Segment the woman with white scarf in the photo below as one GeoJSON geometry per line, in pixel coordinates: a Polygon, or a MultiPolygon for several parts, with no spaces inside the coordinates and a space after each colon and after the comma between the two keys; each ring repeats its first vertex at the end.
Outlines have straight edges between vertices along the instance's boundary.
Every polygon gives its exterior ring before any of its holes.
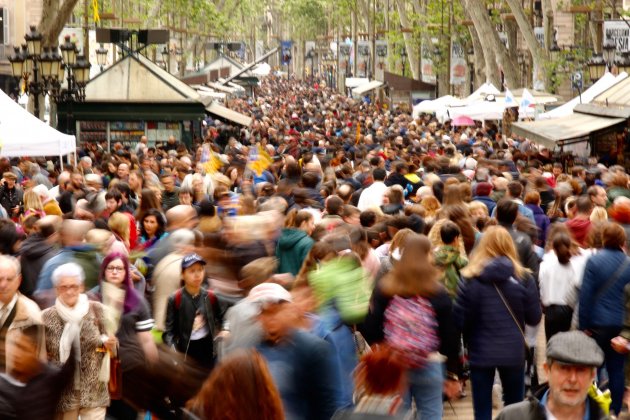
{"type": "Polygon", "coordinates": [[[107,382],[99,375],[106,355],[105,348],[112,350],[117,346],[116,337],[108,337],[105,333],[103,305],[99,302],[89,301],[84,292],[84,271],[77,263],[67,263],[54,270],[52,277],[57,296],[55,305],[42,312],[46,331],[46,345],[49,362],[63,364],[68,358],[73,345],[76,350],[76,357],[81,369],[76,369],[73,384],[64,390],[57,409],[56,418],[65,420],[76,419],[80,416],[82,420],[91,420],[104,419],[110,401],[107,382]]]}

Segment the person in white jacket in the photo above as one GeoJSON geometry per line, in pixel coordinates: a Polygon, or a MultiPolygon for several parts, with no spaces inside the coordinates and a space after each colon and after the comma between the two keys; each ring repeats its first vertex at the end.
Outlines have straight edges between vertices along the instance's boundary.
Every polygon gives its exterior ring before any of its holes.
{"type": "Polygon", "coordinates": [[[539,283],[541,299],[544,308],[545,320],[545,333],[547,342],[555,333],[570,330],[572,322],[573,315],[577,302],[578,294],[582,279],[586,262],[590,254],[585,250],[575,247],[568,232],[559,231],[556,235],[550,238],[553,249],[546,252],[540,265],[539,276],[539,283]]]}

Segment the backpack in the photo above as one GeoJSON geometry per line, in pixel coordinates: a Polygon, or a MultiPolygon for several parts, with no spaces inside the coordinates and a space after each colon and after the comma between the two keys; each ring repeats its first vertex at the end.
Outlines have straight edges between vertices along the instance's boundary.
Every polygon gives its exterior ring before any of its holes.
{"type": "MultiPolygon", "coordinates": [[[[182,289],[180,288],[175,291],[174,299],[175,309],[178,311],[181,305],[182,293],[182,289]]],[[[207,290],[208,299],[209,299],[212,306],[214,308],[217,302],[217,298],[213,291],[211,290],[207,290]]]]}
{"type": "Polygon", "coordinates": [[[394,296],[385,310],[384,334],[386,343],[391,346],[393,350],[399,353],[404,364],[410,368],[419,368],[424,366],[430,354],[439,350],[440,343],[438,335],[438,324],[435,312],[430,302],[425,298],[418,296],[410,298],[405,298],[398,296],[394,296]]]}

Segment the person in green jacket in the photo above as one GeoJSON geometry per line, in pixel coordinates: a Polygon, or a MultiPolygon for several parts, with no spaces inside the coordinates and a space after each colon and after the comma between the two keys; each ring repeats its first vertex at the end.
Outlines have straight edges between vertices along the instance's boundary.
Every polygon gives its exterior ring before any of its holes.
{"type": "Polygon", "coordinates": [[[290,273],[295,277],[298,273],[302,265],[315,241],[310,236],[314,228],[314,219],[312,214],[305,210],[298,211],[294,209],[288,213],[285,222],[285,226],[283,229],[276,248],[276,256],[278,259],[278,274],[290,273]]]}
{"type": "Polygon", "coordinates": [[[454,222],[448,221],[441,226],[440,233],[441,239],[444,244],[436,249],[434,256],[435,264],[444,271],[442,281],[452,299],[456,298],[458,284],[460,277],[459,271],[468,264],[467,258],[461,255],[459,249],[459,241],[461,236],[461,232],[458,226],[454,222]]]}

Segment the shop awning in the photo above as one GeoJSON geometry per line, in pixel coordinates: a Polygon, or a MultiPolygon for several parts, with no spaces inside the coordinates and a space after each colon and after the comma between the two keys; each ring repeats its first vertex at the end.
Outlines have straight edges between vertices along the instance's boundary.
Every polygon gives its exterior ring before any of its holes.
{"type": "Polygon", "coordinates": [[[362,95],[373,90],[382,86],[383,84],[384,83],[376,80],[374,80],[362,85],[361,85],[357,87],[352,90],[352,93],[356,95],[362,95]]]}
{"type": "Polygon", "coordinates": [[[221,119],[227,120],[232,122],[246,127],[250,125],[252,121],[252,118],[238,112],[232,110],[221,105],[216,102],[214,102],[207,107],[206,106],[206,111],[211,114],[221,119]]]}
{"type": "Polygon", "coordinates": [[[555,148],[558,143],[570,140],[584,138],[597,131],[625,122],[626,120],[622,118],[608,118],[579,113],[575,113],[571,115],[551,120],[544,120],[529,122],[516,122],[512,124],[512,133],[523,136],[537,143],[539,143],[551,149],[555,148]]]}

